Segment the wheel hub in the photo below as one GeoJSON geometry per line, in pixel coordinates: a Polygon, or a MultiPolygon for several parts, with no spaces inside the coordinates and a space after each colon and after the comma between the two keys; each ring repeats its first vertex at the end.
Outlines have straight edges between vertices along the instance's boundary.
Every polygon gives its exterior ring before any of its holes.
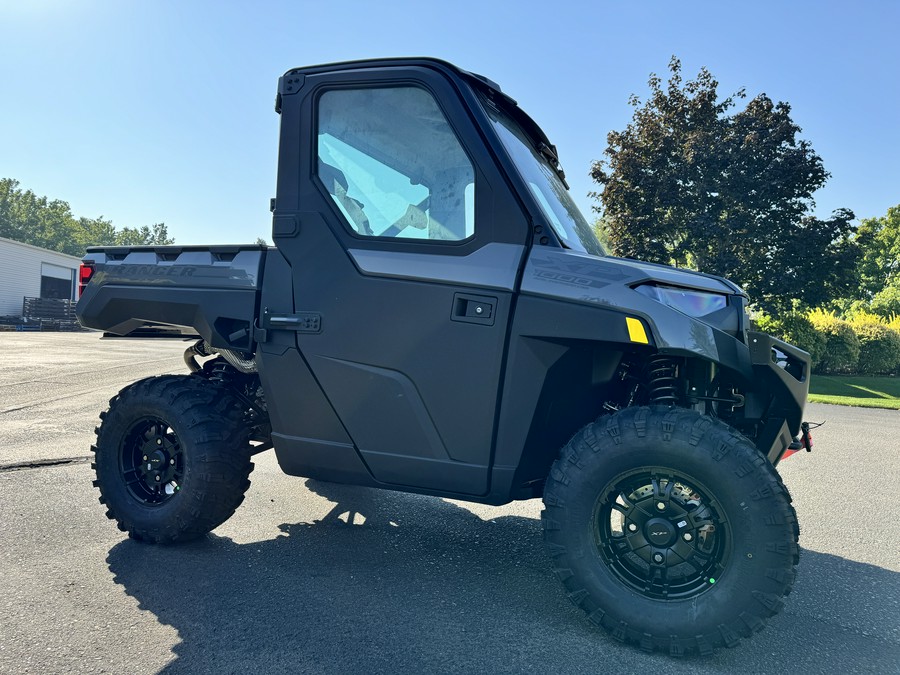
{"type": "Polygon", "coordinates": [[[694,597],[716,582],[727,565],[727,522],[719,505],[689,479],[668,472],[641,470],[619,478],[600,496],[595,514],[595,535],[601,559],[614,574],[628,586],[653,599],[680,599],[694,597]]]}
{"type": "Polygon", "coordinates": [[[176,450],[171,443],[167,441],[162,445],[157,445],[155,441],[150,441],[142,447],[142,460],[138,471],[142,476],[145,484],[149,487],[154,487],[158,483],[167,483],[175,475],[175,458],[176,450]]]}
{"type": "Polygon", "coordinates": [[[650,543],[657,547],[669,547],[675,538],[676,529],[674,525],[668,521],[662,518],[649,519],[644,527],[644,536],[650,543]]]}
{"type": "Polygon", "coordinates": [[[184,463],[180,444],[173,430],[163,420],[152,418],[141,420],[134,425],[127,435],[122,450],[122,468],[127,488],[131,494],[147,505],[156,505],[165,502],[180,490],[184,469],[184,463]]]}

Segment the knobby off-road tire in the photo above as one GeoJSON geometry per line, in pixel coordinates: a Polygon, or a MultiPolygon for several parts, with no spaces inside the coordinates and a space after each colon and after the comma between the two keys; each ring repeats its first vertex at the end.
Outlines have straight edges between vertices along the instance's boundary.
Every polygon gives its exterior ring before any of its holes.
{"type": "Polygon", "coordinates": [[[100,502],[108,507],[106,515],[132,538],[153,543],[168,544],[192,540],[204,535],[228,519],[243,500],[253,466],[243,408],[234,396],[220,385],[196,376],[179,375],[147,378],[125,388],[111,400],[109,410],[100,415],[102,423],[96,430],[98,443],[94,446],[96,479],[93,484],[100,490],[100,502]]]}
{"type": "Polygon", "coordinates": [[[719,421],[690,410],[660,407],[627,409],[586,426],[565,446],[546,483],[542,521],[546,546],[570,600],[587,612],[589,619],[621,641],[637,644],[646,651],[664,650],[674,655],[707,654],[722,646],[731,647],[762,629],[767,619],[780,611],[793,583],[798,556],[796,516],[787,491],[774,468],[749,440],[719,421]]]}

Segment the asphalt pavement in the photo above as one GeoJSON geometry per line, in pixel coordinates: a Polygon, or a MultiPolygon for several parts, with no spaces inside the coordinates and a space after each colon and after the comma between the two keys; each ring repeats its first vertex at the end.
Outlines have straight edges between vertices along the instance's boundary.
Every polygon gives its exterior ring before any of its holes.
{"type": "Polygon", "coordinates": [[[542,549],[537,500],[496,507],[291,478],[280,473],[271,452],[258,455],[248,497],[234,517],[202,541],[177,547],[153,547],[128,540],[103,516],[87,458],[98,413],[119,388],[141,376],[184,371],[182,342],[167,340],[100,340],[98,334],[0,334],[0,673],[269,673],[649,673],[900,673],[900,412],[810,404],[806,419],[827,423],[815,432],[816,450],[791,457],[779,467],[794,497],[802,530],[800,574],[785,610],[756,638],[709,657],[678,661],[625,646],[595,629],[566,599],[542,549]]]}

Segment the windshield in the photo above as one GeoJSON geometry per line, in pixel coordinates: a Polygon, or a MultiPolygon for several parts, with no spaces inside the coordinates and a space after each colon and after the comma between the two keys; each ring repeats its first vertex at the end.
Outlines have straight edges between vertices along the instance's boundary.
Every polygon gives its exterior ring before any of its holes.
{"type": "Polygon", "coordinates": [[[575,204],[562,180],[543,155],[538,151],[517,122],[486,101],[485,108],[502,142],[554,231],[566,247],[595,255],[607,255],[591,227],[575,204]]]}

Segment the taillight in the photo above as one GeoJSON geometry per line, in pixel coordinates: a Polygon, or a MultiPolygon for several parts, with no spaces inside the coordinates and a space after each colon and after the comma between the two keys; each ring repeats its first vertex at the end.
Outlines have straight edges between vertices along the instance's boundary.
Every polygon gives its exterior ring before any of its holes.
{"type": "Polygon", "coordinates": [[[82,295],[86,287],[90,281],[95,271],[93,262],[84,262],[80,264],[79,273],[79,298],[82,295]]]}

